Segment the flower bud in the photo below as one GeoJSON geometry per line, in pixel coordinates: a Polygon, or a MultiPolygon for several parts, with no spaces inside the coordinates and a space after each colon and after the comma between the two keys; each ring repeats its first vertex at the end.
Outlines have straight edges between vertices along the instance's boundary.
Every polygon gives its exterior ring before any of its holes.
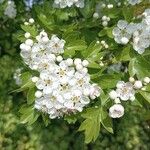
{"type": "Polygon", "coordinates": [[[28,38],[25,42],[26,45],[31,46],[33,45],[33,40],[29,39],[28,38]]]}
{"type": "Polygon", "coordinates": [[[35,93],[35,97],[38,98],[42,97],[42,92],[40,91],[36,91],[35,93]]]}
{"type": "Polygon", "coordinates": [[[112,9],[113,8],[113,4],[108,4],[107,7],[108,9],[112,9]]]}
{"type": "Polygon", "coordinates": [[[63,60],[62,56],[57,56],[56,60],[58,61],[56,62],[61,62],[63,60]]]}
{"type": "Polygon", "coordinates": [[[77,65],[82,63],[81,59],[77,58],[74,60],[74,64],[77,65]]]}
{"type": "Polygon", "coordinates": [[[82,70],[83,68],[84,67],[80,64],[79,64],[77,65],[76,66],[76,70],[82,70]]]}
{"type": "Polygon", "coordinates": [[[82,64],[85,68],[86,67],[89,65],[89,62],[86,60],[83,60],[82,64]]]}
{"type": "Polygon", "coordinates": [[[118,96],[115,90],[113,90],[109,93],[109,97],[114,100],[114,98],[115,100],[118,96]]]}
{"type": "Polygon", "coordinates": [[[49,39],[47,36],[44,36],[42,39],[43,42],[46,43],[50,40],[49,39]]]}
{"type": "Polygon", "coordinates": [[[32,77],[31,81],[32,79],[32,82],[36,83],[37,82],[39,78],[35,76],[33,77],[32,77]]]}
{"type": "Polygon", "coordinates": [[[29,21],[29,23],[33,24],[34,23],[34,19],[32,18],[30,18],[29,21]]]}
{"type": "Polygon", "coordinates": [[[72,66],[73,64],[73,59],[69,58],[66,60],[68,66],[72,66]]]}
{"type": "Polygon", "coordinates": [[[129,82],[134,83],[135,81],[136,80],[132,77],[130,77],[129,80],[129,82]]]}
{"type": "Polygon", "coordinates": [[[108,24],[108,22],[107,21],[103,21],[102,24],[105,28],[108,24]]]}
{"type": "Polygon", "coordinates": [[[124,37],[122,38],[121,39],[122,44],[127,44],[129,41],[130,40],[125,37],[124,37]]]}
{"type": "Polygon", "coordinates": [[[24,36],[26,37],[24,38],[28,38],[32,35],[28,32],[26,32],[24,36]]]}
{"type": "Polygon", "coordinates": [[[24,22],[24,25],[29,25],[29,23],[28,22],[24,22]]]}
{"type": "Polygon", "coordinates": [[[138,80],[139,81],[135,81],[134,86],[135,89],[141,89],[143,87],[142,82],[138,80]]]}
{"type": "Polygon", "coordinates": [[[117,98],[113,101],[117,104],[121,103],[120,99],[118,98],[117,98]]]}
{"type": "Polygon", "coordinates": [[[150,78],[149,77],[145,77],[144,80],[144,82],[148,84],[149,82],[150,84],[150,78]]]}
{"type": "Polygon", "coordinates": [[[99,14],[95,12],[93,15],[93,16],[95,19],[99,18],[99,14]]]}

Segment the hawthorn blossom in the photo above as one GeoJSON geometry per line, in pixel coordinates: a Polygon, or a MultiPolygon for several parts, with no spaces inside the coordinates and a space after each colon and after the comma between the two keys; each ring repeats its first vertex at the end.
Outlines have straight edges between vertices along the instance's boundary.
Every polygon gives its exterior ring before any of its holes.
{"type": "Polygon", "coordinates": [[[65,42],[63,39],[59,39],[55,34],[49,40],[48,34],[43,31],[36,37],[36,41],[31,40],[29,34],[25,34],[26,41],[20,45],[21,51],[21,55],[24,61],[31,69],[39,72],[39,77],[32,77],[33,84],[34,82],[37,89],[35,93],[35,103],[34,107],[38,110],[47,114],[48,114],[51,119],[58,118],[66,114],[81,112],[85,106],[87,106],[90,102],[92,98],[92,100],[100,96],[100,88],[98,85],[90,83],[90,77],[87,67],[89,63],[87,60],[82,60],[78,58],[74,59],[69,58],[65,61],[61,55],[64,51],[65,42]]]}
{"type": "Polygon", "coordinates": [[[128,0],[128,3],[132,5],[135,5],[140,3],[142,1],[140,0],[128,0]]]}
{"type": "Polygon", "coordinates": [[[16,17],[17,11],[16,10],[16,6],[14,2],[14,1],[9,0],[7,3],[7,7],[5,9],[4,14],[10,18],[12,18],[12,19],[16,17]]]}
{"type": "Polygon", "coordinates": [[[132,83],[128,82],[125,83],[124,81],[119,81],[116,86],[117,86],[116,92],[117,94],[117,98],[118,96],[121,100],[125,101],[130,100],[130,98],[134,97],[135,93],[135,91],[133,87],[132,83]]]}
{"type": "Polygon", "coordinates": [[[117,25],[118,26],[114,28],[112,34],[113,32],[114,39],[117,43],[126,45],[131,39],[131,44],[133,45],[133,49],[139,53],[140,54],[144,53],[144,52],[150,45],[150,26],[149,28],[150,22],[150,9],[146,9],[143,14],[142,21],[139,23],[127,23],[127,22],[123,20],[119,20],[117,25]]]}
{"type": "Polygon", "coordinates": [[[58,7],[62,8],[71,7],[74,5],[77,7],[82,8],[84,7],[84,0],[54,0],[54,7],[58,7]]]}
{"type": "Polygon", "coordinates": [[[109,108],[109,116],[112,118],[119,118],[123,116],[124,114],[124,107],[120,104],[115,104],[109,108]]]}

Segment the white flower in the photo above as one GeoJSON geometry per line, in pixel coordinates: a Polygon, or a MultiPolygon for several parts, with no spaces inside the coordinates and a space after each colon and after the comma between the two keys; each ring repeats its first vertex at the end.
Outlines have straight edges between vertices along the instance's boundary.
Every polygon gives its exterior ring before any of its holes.
{"type": "Polygon", "coordinates": [[[133,88],[133,86],[130,82],[126,82],[126,84],[124,81],[120,81],[117,83],[117,87],[116,92],[119,98],[124,101],[130,100],[130,98],[134,96],[135,92],[133,88]]]}
{"type": "Polygon", "coordinates": [[[135,5],[140,3],[142,1],[140,0],[128,0],[128,3],[132,5],[135,5]]]}
{"type": "Polygon", "coordinates": [[[82,8],[84,7],[84,0],[54,0],[54,7],[60,7],[61,8],[70,7],[74,5],[77,7],[82,8]]]}
{"type": "MultiPolygon", "coordinates": [[[[150,22],[150,9],[146,9],[144,13],[143,12],[143,17],[141,23],[129,23],[129,25],[126,21],[122,20],[119,20],[117,25],[118,26],[113,29],[114,40],[118,43],[121,44],[127,44],[131,38],[132,40],[133,49],[139,53],[140,54],[144,53],[145,49],[147,49],[150,45],[150,26],[149,28],[150,22]]],[[[141,2],[141,0],[129,0],[129,4],[130,3],[134,5],[141,2]]]]}
{"type": "Polygon", "coordinates": [[[91,99],[95,99],[95,98],[100,96],[100,91],[101,91],[100,87],[95,84],[94,83],[91,87],[90,92],[90,97],[91,99]]]}
{"type": "Polygon", "coordinates": [[[84,7],[84,0],[74,0],[74,3],[77,7],[82,8],[84,7]]]}
{"type": "Polygon", "coordinates": [[[47,44],[48,48],[50,48],[52,53],[57,54],[62,54],[64,52],[64,48],[65,42],[64,40],[60,40],[56,35],[53,35],[51,38],[51,39],[48,45],[47,44]]]}
{"type": "Polygon", "coordinates": [[[120,104],[115,104],[109,108],[109,116],[112,118],[119,118],[123,116],[124,114],[124,107],[120,104]]]}
{"type": "Polygon", "coordinates": [[[16,6],[14,2],[15,1],[8,1],[7,6],[4,13],[5,15],[12,19],[16,17],[17,11],[16,10],[16,6]]]}
{"type": "Polygon", "coordinates": [[[131,37],[131,35],[128,31],[128,23],[124,20],[119,20],[117,25],[118,26],[114,28],[112,34],[113,32],[113,34],[115,38],[114,38],[117,43],[122,44],[127,44],[129,41],[131,37]]]}
{"type": "Polygon", "coordinates": [[[49,94],[52,93],[53,90],[58,88],[59,83],[57,79],[58,78],[54,78],[56,77],[50,74],[46,71],[43,71],[40,75],[40,77],[38,81],[37,80],[36,85],[39,90],[43,90],[44,95],[45,94],[49,94]]]}

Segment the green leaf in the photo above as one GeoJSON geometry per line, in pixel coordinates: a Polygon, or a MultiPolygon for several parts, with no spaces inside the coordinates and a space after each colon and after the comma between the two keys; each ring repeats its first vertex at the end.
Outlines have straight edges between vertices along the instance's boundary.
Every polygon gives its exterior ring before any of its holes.
{"type": "Polygon", "coordinates": [[[31,106],[23,106],[19,111],[21,114],[20,120],[22,124],[23,122],[23,124],[28,123],[30,125],[34,123],[38,118],[39,117],[39,113],[35,111],[33,107],[31,106]]]}
{"type": "Polygon", "coordinates": [[[98,55],[98,54],[101,50],[102,48],[100,44],[96,43],[96,41],[93,41],[93,43],[92,41],[86,50],[82,52],[83,57],[88,59],[92,58],[91,59],[98,55]]]}
{"type": "Polygon", "coordinates": [[[141,94],[148,103],[150,103],[150,93],[148,92],[142,91],[138,92],[141,94]]]}
{"type": "Polygon", "coordinates": [[[112,33],[112,30],[115,28],[113,27],[109,28],[106,28],[107,35],[108,37],[113,39],[114,37],[112,33]]]}
{"type": "Polygon", "coordinates": [[[49,125],[50,121],[50,119],[48,115],[46,114],[42,114],[42,118],[44,123],[46,127],[49,125]]]}
{"type": "Polygon", "coordinates": [[[102,37],[106,35],[107,33],[105,29],[101,30],[98,34],[99,37],[102,37]]]}
{"type": "Polygon", "coordinates": [[[82,114],[82,117],[86,118],[82,123],[79,128],[79,131],[84,131],[85,135],[85,141],[86,143],[90,143],[91,141],[95,141],[97,138],[99,134],[100,128],[100,109],[98,108],[88,108],[85,113],[82,114]]]}
{"type": "Polygon", "coordinates": [[[35,86],[33,82],[32,82],[30,79],[27,83],[22,86],[20,86],[22,87],[13,91],[14,92],[21,92],[26,90],[35,86]]]}
{"type": "Polygon", "coordinates": [[[130,52],[130,48],[131,48],[129,44],[128,46],[127,46],[124,48],[123,49],[120,53],[119,57],[119,61],[127,61],[131,60],[130,52]]]}
{"type": "Polygon", "coordinates": [[[100,67],[101,66],[97,63],[93,61],[89,61],[89,63],[88,68],[99,69],[100,67]]]}
{"type": "Polygon", "coordinates": [[[25,32],[29,32],[30,33],[32,37],[36,37],[38,33],[36,28],[33,24],[32,26],[28,25],[21,25],[21,27],[25,32]]]}
{"type": "Polygon", "coordinates": [[[102,108],[101,111],[101,122],[103,126],[108,132],[113,133],[113,128],[111,127],[113,127],[112,123],[112,119],[108,116],[108,114],[106,110],[104,111],[102,108]]]}
{"type": "Polygon", "coordinates": [[[29,80],[30,80],[32,76],[30,72],[25,72],[21,74],[21,78],[22,84],[23,85],[29,80]]]}
{"type": "MultiPolygon", "coordinates": [[[[111,75],[107,74],[105,75],[103,75],[99,77],[98,83],[102,89],[105,89],[114,88],[119,80],[121,80],[121,76],[123,75],[119,74],[109,74],[111,75]]],[[[95,82],[97,82],[97,79],[94,79],[95,82]]]]}
{"type": "Polygon", "coordinates": [[[129,64],[129,68],[128,66],[130,76],[138,75],[137,76],[138,78],[142,78],[146,76],[150,76],[150,64],[144,57],[140,56],[137,57],[132,59],[131,60],[129,64]]]}
{"type": "Polygon", "coordinates": [[[147,110],[144,114],[142,120],[146,121],[150,120],[150,110],[147,110]]]}
{"type": "Polygon", "coordinates": [[[22,31],[17,31],[17,33],[13,34],[14,38],[18,39],[20,42],[24,42],[26,39],[24,35],[24,31],[20,30],[22,31]]]}
{"type": "Polygon", "coordinates": [[[112,125],[112,121],[108,115],[109,114],[105,111],[104,111],[102,107],[94,108],[96,107],[90,107],[92,108],[87,108],[82,114],[81,116],[86,119],[81,123],[81,124],[79,128],[79,131],[84,131],[85,137],[85,142],[88,143],[89,143],[96,140],[99,134],[100,130],[101,123],[108,132],[113,133],[112,125]]]}
{"type": "Polygon", "coordinates": [[[68,115],[64,117],[64,121],[65,120],[70,124],[74,124],[77,120],[77,115],[68,115]]]}
{"type": "Polygon", "coordinates": [[[35,100],[35,91],[36,91],[35,87],[31,87],[33,88],[29,88],[27,95],[27,102],[29,105],[33,103],[35,100]]]}
{"type": "Polygon", "coordinates": [[[63,56],[66,60],[68,57],[71,58],[75,56],[75,50],[71,49],[73,50],[65,50],[64,54],[63,55],[63,56]]]}
{"type": "Polygon", "coordinates": [[[90,18],[93,14],[95,10],[94,1],[90,0],[86,0],[85,3],[85,7],[81,9],[80,10],[81,14],[85,17],[83,18],[90,18]]]}
{"type": "Polygon", "coordinates": [[[100,95],[101,102],[101,106],[105,106],[110,99],[109,100],[109,95],[108,94],[104,95],[106,94],[101,90],[101,97],[100,95]]]}
{"type": "Polygon", "coordinates": [[[83,40],[76,40],[74,41],[70,41],[70,42],[66,44],[66,50],[70,51],[74,50],[75,51],[81,51],[86,49],[87,47],[86,42],[83,40]]]}
{"type": "Polygon", "coordinates": [[[123,15],[126,21],[131,22],[133,18],[134,14],[133,16],[134,11],[133,13],[133,8],[131,7],[126,7],[122,8],[123,15]]]}

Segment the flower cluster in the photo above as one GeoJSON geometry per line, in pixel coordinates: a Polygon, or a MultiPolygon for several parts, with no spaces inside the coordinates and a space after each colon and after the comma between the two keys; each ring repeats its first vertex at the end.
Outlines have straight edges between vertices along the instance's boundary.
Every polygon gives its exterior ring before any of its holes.
{"type": "Polygon", "coordinates": [[[110,17],[104,16],[102,18],[102,24],[105,28],[107,26],[109,21],[110,21],[110,17]]]}
{"type": "Polygon", "coordinates": [[[52,35],[50,40],[46,32],[42,31],[36,38],[36,43],[30,38],[30,33],[25,33],[26,41],[20,45],[21,51],[21,55],[25,62],[31,69],[39,72],[39,77],[33,77],[32,80],[35,84],[38,90],[35,93],[36,100],[35,101],[35,109],[39,110],[48,114],[51,119],[62,116],[65,114],[81,112],[86,105],[90,103],[90,99],[94,99],[100,96],[100,88],[95,84],[90,84],[90,77],[87,67],[89,63],[87,60],[82,60],[78,58],[74,59],[69,58],[65,61],[61,55],[64,51],[65,42],[63,39],[59,39],[56,35],[52,35]]]}
{"type": "Polygon", "coordinates": [[[105,49],[108,49],[109,47],[110,46],[106,43],[107,42],[103,40],[100,42],[105,49]]]}
{"type": "Polygon", "coordinates": [[[142,54],[145,50],[147,48],[150,46],[150,26],[149,28],[150,22],[150,9],[146,9],[144,13],[143,14],[143,18],[141,23],[129,23],[123,20],[118,21],[117,27],[114,28],[113,31],[114,38],[117,43],[122,44],[126,44],[128,43],[130,39],[132,39],[132,43],[134,50],[138,52],[140,54],[142,54]]]}
{"type": "Polygon", "coordinates": [[[84,0],[54,0],[54,7],[64,8],[68,7],[72,7],[74,4],[76,7],[83,8],[84,6],[84,0]]]}
{"type": "Polygon", "coordinates": [[[130,77],[129,80],[129,82],[119,81],[116,86],[116,90],[112,90],[109,94],[110,97],[113,101],[114,99],[115,104],[114,105],[110,107],[109,112],[110,117],[115,118],[119,118],[123,116],[124,114],[124,108],[120,103],[122,102],[119,100],[125,101],[129,101],[127,100],[134,101],[135,99],[135,94],[137,90],[145,90],[145,87],[142,86],[146,85],[145,86],[150,83],[150,79],[149,77],[145,77],[143,80],[143,82],[139,80],[136,80],[132,77],[130,77]]]}
{"type": "Polygon", "coordinates": [[[15,1],[11,1],[9,0],[7,3],[7,7],[5,9],[4,14],[10,18],[12,18],[12,19],[16,17],[17,12],[15,3],[13,2],[15,1]]]}
{"type": "Polygon", "coordinates": [[[135,5],[140,3],[142,1],[140,0],[128,0],[128,3],[132,5],[135,5]]]}

